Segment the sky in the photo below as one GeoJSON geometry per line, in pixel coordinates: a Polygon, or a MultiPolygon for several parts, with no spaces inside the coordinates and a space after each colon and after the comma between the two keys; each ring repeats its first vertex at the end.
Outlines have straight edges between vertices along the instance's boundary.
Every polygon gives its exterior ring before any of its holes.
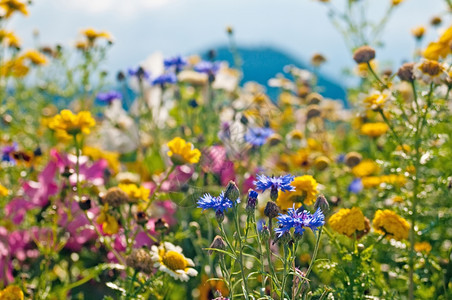
{"type": "MultiPolygon", "coordinates": [[[[69,46],[74,44],[82,29],[90,27],[111,32],[116,40],[108,55],[108,70],[115,74],[118,69],[125,69],[138,64],[155,51],[161,51],[165,56],[195,54],[215,46],[227,43],[226,26],[233,26],[238,46],[270,46],[283,51],[298,59],[308,61],[312,54],[319,52],[326,56],[328,61],[323,68],[323,72],[340,82],[343,68],[353,66],[351,55],[339,33],[328,19],[326,6],[314,0],[35,0],[30,9],[30,17],[14,16],[8,28],[15,30],[25,43],[26,47],[31,45],[33,30],[39,30],[39,42],[43,45],[50,45],[58,43],[69,46]]],[[[383,61],[392,61],[396,67],[412,56],[415,43],[410,33],[411,28],[428,23],[432,16],[445,12],[445,0],[406,0],[394,11],[383,36],[384,47],[377,50],[377,58],[383,61]]],[[[382,15],[391,0],[370,0],[374,4],[367,12],[375,18],[382,15]]],[[[437,31],[429,27],[427,31],[427,40],[434,40],[438,35],[437,31]]],[[[338,7],[342,7],[345,0],[331,0],[338,7]]]]}

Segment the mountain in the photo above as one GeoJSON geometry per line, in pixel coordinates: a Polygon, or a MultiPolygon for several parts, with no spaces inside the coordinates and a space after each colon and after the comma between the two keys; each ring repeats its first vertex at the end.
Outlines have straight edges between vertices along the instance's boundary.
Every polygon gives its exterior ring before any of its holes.
{"type": "MultiPolygon", "coordinates": [[[[262,85],[266,86],[268,94],[272,99],[276,99],[278,92],[278,88],[272,88],[268,86],[268,80],[279,73],[283,73],[284,66],[289,65],[294,65],[302,69],[310,69],[307,64],[278,49],[270,47],[238,47],[237,49],[242,61],[242,67],[244,76],[242,82],[255,81],[262,85]]],[[[345,89],[335,81],[320,73],[318,75],[318,84],[322,91],[320,93],[325,97],[342,100],[345,104],[346,94],[345,89]]],[[[233,66],[233,56],[228,46],[219,46],[210,48],[216,52],[215,60],[226,61],[233,66]]],[[[202,58],[206,59],[207,54],[202,58]]],[[[288,78],[288,73],[284,75],[288,78]]],[[[199,53],[208,53],[206,51],[199,53]]]]}

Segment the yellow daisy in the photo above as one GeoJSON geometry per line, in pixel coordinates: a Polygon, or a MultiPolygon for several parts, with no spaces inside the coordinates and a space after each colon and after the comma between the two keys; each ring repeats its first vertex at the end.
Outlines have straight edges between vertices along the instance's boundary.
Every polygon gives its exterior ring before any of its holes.
{"type": "Polygon", "coordinates": [[[193,144],[187,142],[183,139],[179,137],[174,138],[174,139],[167,143],[169,150],[167,153],[169,157],[170,157],[174,164],[179,165],[190,163],[198,163],[201,156],[201,152],[198,149],[194,148],[193,144]]]}
{"type": "Polygon", "coordinates": [[[150,193],[150,190],[142,186],[138,186],[135,184],[129,183],[131,184],[119,184],[118,187],[127,194],[130,198],[132,202],[135,202],[139,200],[148,201],[150,193]]]}
{"type": "Polygon", "coordinates": [[[9,285],[4,289],[0,291],[0,300],[22,300],[24,299],[24,295],[21,289],[16,285],[9,285]]]}
{"type": "Polygon", "coordinates": [[[26,4],[20,1],[16,0],[1,0],[0,3],[0,9],[2,9],[4,13],[4,17],[7,19],[16,11],[21,13],[26,16],[28,16],[28,12],[26,4]]]}
{"type": "Polygon", "coordinates": [[[175,279],[183,281],[188,281],[190,276],[197,276],[198,272],[193,268],[189,268],[194,266],[194,262],[190,259],[185,257],[182,252],[182,248],[174,245],[168,242],[165,242],[159,246],[153,245],[151,249],[151,257],[154,262],[154,267],[158,268],[159,270],[168,274],[175,279]]]}
{"type": "Polygon", "coordinates": [[[359,177],[365,177],[371,175],[375,173],[379,170],[378,164],[372,160],[368,159],[361,161],[359,164],[352,168],[352,172],[354,176],[359,177]]]}
{"type": "Polygon", "coordinates": [[[2,197],[6,197],[8,195],[9,191],[7,188],[0,184],[0,196],[2,197]]]}
{"type": "Polygon", "coordinates": [[[90,111],[80,111],[77,115],[73,114],[70,110],[64,109],[50,121],[49,124],[50,129],[57,130],[62,130],[66,132],[71,135],[75,135],[80,133],[89,134],[90,132],[90,128],[95,126],[95,121],[92,117],[90,111]]]}

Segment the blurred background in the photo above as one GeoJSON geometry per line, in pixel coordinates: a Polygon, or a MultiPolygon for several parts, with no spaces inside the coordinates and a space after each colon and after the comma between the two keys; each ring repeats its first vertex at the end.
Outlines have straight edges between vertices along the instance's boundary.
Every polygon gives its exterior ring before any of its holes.
{"type": "MultiPolygon", "coordinates": [[[[243,59],[244,80],[254,80],[264,85],[287,64],[308,68],[311,56],[315,53],[322,53],[327,60],[320,70],[320,83],[327,87],[327,97],[344,98],[343,88],[357,81],[344,75],[344,69],[354,67],[349,49],[338,31],[330,21],[326,4],[313,0],[249,0],[245,1],[233,0],[78,0],[37,0],[30,7],[30,17],[14,17],[11,26],[23,38],[25,48],[34,46],[33,41],[41,45],[61,43],[71,47],[80,35],[80,30],[89,27],[110,32],[114,37],[115,44],[110,51],[105,66],[112,76],[119,70],[124,70],[141,62],[154,52],[161,51],[164,56],[198,54],[204,54],[211,49],[217,50],[219,60],[231,60],[225,27],[230,26],[234,29],[235,39],[243,59]],[[34,32],[39,32],[38,40],[32,38],[34,32]]],[[[445,2],[441,0],[405,0],[394,10],[382,36],[382,46],[377,49],[377,59],[395,70],[402,62],[412,59],[416,42],[410,32],[416,26],[427,25],[432,17],[445,10],[445,2]]],[[[380,19],[391,4],[391,0],[380,0],[366,10],[370,18],[380,19]]],[[[438,33],[430,27],[425,34],[424,43],[437,37],[438,33]]],[[[328,3],[340,9],[346,5],[345,0],[334,0],[328,3]]]]}

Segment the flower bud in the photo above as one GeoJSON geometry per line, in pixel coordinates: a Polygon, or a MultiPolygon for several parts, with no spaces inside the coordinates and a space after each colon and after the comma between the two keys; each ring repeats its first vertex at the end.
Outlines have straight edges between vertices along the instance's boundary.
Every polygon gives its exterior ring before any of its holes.
{"type": "Polygon", "coordinates": [[[322,210],[323,214],[327,214],[325,213],[328,212],[329,208],[329,204],[325,196],[323,195],[321,195],[317,197],[316,201],[314,206],[316,210],[319,208],[322,210]]]}
{"type": "Polygon", "coordinates": [[[240,194],[239,190],[238,188],[234,181],[229,181],[228,185],[227,185],[224,197],[230,200],[235,203],[235,202],[240,203],[240,198],[239,200],[240,194]]]}
{"type": "Polygon", "coordinates": [[[91,199],[86,196],[82,196],[79,202],[78,201],[80,209],[85,210],[85,211],[90,209],[92,207],[91,200],[91,199]]]}
{"type": "Polygon", "coordinates": [[[344,159],[346,165],[350,167],[351,168],[359,164],[360,163],[362,159],[362,155],[360,153],[356,152],[351,152],[347,153],[344,159]]]}
{"type": "Polygon", "coordinates": [[[371,60],[375,58],[376,54],[375,50],[372,47],[368,46],[361,46],[363,47],[359,47],[354,53],[353,58],[354,59],[356,63],[360,64],[363,63],[367,63],[371,61],[371,60]]]}
{"type": "MultiPolygon", "coordinates": [[[[224,250],[226,247],[226,245],[222,237],[218,235],[217,235],[212,242],[209,248],[216,249],[224,250]]],[[[213,250],[208,250],[208,254],[211,255],[216,251],[213,250]]],[[[221,252],[218,253],[222,254],[221,252]]]]}
{"type": "Polygon", "coordinates": [[[268,201],[264,210],[264,214],[270,219],[277,217],[280,212],[280,209],[276,203],[272,201],[268,201]]]}
{"type": "Polygon", "coordinates": [[[136,222],[141,225],[145,225],[148,221],[148,220],[147,216],[145,212],[140,211],[135,214],[135,216],[136,222]]]}
{"type": "Polygon", "coordinates": [[[224,220],[224,212],[220,210],[217,210],[215,215],[218,223],[221,224],[224,220]]]}
{"type": "Polygon", "coordinates": [[[257,200],[258,194],[255,190],[250,189],[248,193],[248,198],[246,208],[247,213],[250,214],[254,213],[257,204],[257,200]]]}
{"type": "Polygon", "coordinates": [[[160,218],[155,222],[154,226],[156,231],[162,233],[166,232],[169,228],[169,226],[167,222],[161,218],[160,218]]]}

